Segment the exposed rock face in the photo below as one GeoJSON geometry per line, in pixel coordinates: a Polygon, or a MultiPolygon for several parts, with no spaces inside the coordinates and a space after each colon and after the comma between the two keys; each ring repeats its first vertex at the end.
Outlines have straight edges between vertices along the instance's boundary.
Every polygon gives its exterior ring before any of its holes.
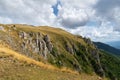
{"type": "Polygon", "coordinates": [[[100,59],[99,56],[99,50],[97,48],[89,38],[84,38],[84,41],[88,44],[86,45],[94,47],[94,49],[90,49],[86,48],[86,52],[88,52],[91,56],[91,60],[92,58],[91,63],[94,68],[95,72],[101,76],[101,77],[105,77],[105,73],[101,65],[100,59]]]}
{"type": "Polygon", "coordinates": [[[31,32],[27,33],[22,31],[20,31],[18,35],[19,35],[19,38],[21,38],[21,43],[20,41],[22,49],[26,54],[27,52],[28,57],[30,52],[36,53],[43,56],[46,60],[47,58],[47,54],[51,52],[53,47],[53,46],[48,35],[45,35],[45,36],[40,33],[35,33],[31,32]]]}
{"type": "Polygon", "coordinates": [[[45,35],[44,39],[46,43],[47,47],[50,52],[52,51],[53,46],[50,40],[50,37],[47,35],[45,35]]]}
{"type": "Polygon", "coordinates": [[[85,42],[89,45],[93,45],[93,42],[88,38],[83,38],[85,42]]]}
{"type": "Polygon", "coordinates": [[[19,37],[23,39],[27,39],[27,37],[29,37],[26,32],[21,32],[23,31],[19,32],[19,37]]]}
{"type": "Polygon", "coordinates": [[[91,53],[96,62],[94,65],[96,66],[94,66],[95,68],[96,73],[98,73],[101,77],[105,77],[105,73],[101,65],[100,59],[99,56],[99,50],[96,49],[96,50],[91,51],[91,53]]]}
{"type": "Polygon", "coordinates": [[[70,45],[66,44],[66,49],[69,53],[74,54],[73,49],[70,45]]]}

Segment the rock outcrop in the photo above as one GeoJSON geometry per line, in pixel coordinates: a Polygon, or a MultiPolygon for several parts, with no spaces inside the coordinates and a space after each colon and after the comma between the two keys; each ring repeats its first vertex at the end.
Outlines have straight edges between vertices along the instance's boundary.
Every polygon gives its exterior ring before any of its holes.
{"type": "Polygon", "coordinates": [[[99,56],[99,50],[95,49],[96,50],[93,50],[90,52],[95,60],[94,61],[96,62],[92,63],[95,70],[97,74],[98,74],[102,77],[105,77],[105,73],[101,65],[100,59],[99,56]]]}
{"type": "Polygon", "coordinates": [[[47,35],[44,36],[44,40],[46,43],[46,45],[49,51],[51,52],[53,47],[52,42],[51,44],[50,37],[47,35]]]}
{"type": "Polygon", "coordinates": [[[91,54],[92,59],[94,59],[91,61],[92,67],[93,65],[95,72],[96,70],[96,73],[102,77],[105,77],[105,73],[101,65],[101,64],[99,56],[99,49],[97,49],[97,48],[92,41],[88,38],[84,38],[84,40],[87,44],[88,46],[92,46],[94,48],[92,49],[86,49],[86,51],[90,54],[91,54]]]}
{"type": "Polygon", "coordinates": [[[66,49],[69,53],[74,54],[73,48],[70,44],[66,43],[65,45],[66,49]]]}
{"type": "Polygon", "coordinates": [[[21,38],[21,43],[20,41],[21,45],[22,51],[24,51],[24,53],[28,53],[28,57],[30,52],[36,53],[43,56],[46,60],[47,58],[47,54],[51,52],[53,47],[53,46],[48,35],[42,35],[42,34],[38,32],[38,33],[29,32],[29,33],[21,31],[20,31],[18,35],[19,35],[20,40],[21,38]]]}

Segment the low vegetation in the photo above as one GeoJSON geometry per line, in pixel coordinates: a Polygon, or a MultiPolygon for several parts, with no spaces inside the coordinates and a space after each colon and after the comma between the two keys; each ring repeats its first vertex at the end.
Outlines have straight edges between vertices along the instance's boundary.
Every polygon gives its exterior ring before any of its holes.
{"type": "Polygon", "coordinates": [[[83,74],[78,74],[75,72],[65,68],[60,69],[60,70],[50,65],[42,63],[43,62],[38,62],[25,56],[14,51],[5,47],[1,47],[0,45],[0,66],[1,64],[0,69],[0,80],[94,80],[92,79],[96,80],[101,79],[101,78],[94,74],[93,75],[89,75],[82,73],[83,74]]]}
{"type": "Polygon", "coordinates": [[[103,52],[99,55],[102,55],[100,57],[102,65],[106,73],[106,76],[111,78],[113,80],[117,80],[116,78],[119,78],[117,79],[119,80],[120,78],[120,58],[119,58],[116,56],[111,54],[104,51],[100,51],[103,52]]]}

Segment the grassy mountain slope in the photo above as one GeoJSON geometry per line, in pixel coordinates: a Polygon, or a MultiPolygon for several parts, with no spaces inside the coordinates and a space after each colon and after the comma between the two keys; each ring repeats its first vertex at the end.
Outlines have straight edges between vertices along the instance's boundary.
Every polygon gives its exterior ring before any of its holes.
{"type": "Polygon", "coordinates": [[[103,43],[99,42],[94,42],[94,43],[98,48],[108,52],[116,55],[120,55],[120,50],[115,48],[103,43]]]}
{"type": "Polygon", "coordinates": [[[120,58],[115,55],[113,55],[107,52],[101,50],[101,52],[100,57],[103,68],[106,73],[106,77],[107,76],[111,78],[111,80],[117,80],[118,77],[118,80],[120,80],[120,58]]]}
{"type": "MultiPolygon", "coordinates": [[[[5,31],[0,34],[4,34],[4,36],[1,35],[1,39],[6,41],[7,44],[13,47],[11,48],[18,51],[21,53],[23,53],[28,56],[33,58],[38,61],[46,61],[42,59],[46,57],[46,54],[47,53],[51,53],[52,54],[47,54],[47,58],[48,62],[49,62],[54,65],[58,67],[65,66],[63,67],[68,67],[72,69],[76,69],[78,71],[84,71],[89,73],[93,72],[93,71],[92,67],[88,67],[91,66],[91,65],[86,56],[84,53],[84,50],[86,45],[83,39],[77,37],[63,30],[55,28],[45,27],[33,27],[25,25],[15,25],[15,28],[14,25],[3,25],[6,31],[5,31]],[[44,50],[46,49],[41,49],[42,52],[40,53],[35,54],[36,52],[34,51],[34,53],[32,49],[32,52],[31,49],[33,46],[37,46],[38,45],[33,45],[37,43],[33,40],[36,40],[37,35],[35,35],[39,33],[40,32],[42,39],[43,37],[42,41],[40,38],[40,43],[45,43],[44,37],[45,35],[49,35],[50,36],[50,40],[49,43],[52,42],[52,51],[44,50]],[[30,34],[34,35],[31,37],[33,38],[31,42],[29,44],[25,44],[30,41],[29,37],[25,35],[28,35],[26,34],[30,34]],[[81,58],[76,55],[82,55],[85,61],[85,63],[82,58],[81,58]],[[19,32],[23,32],[25,34],[23,35],[18,35],[21,33],[19,32]],[[80,51],[79,52],[79,48],[84,49],[80,51]],[[22,37],[21,40],[19,36],[23,36],[22,37]],[[23,39],[27,37],[28,37],[26,41],[26,39],[23,39]],[[32,47],[29,48],[29,46],[30,46],[32,47]],[[83,68],[84,70],[80,69],[83,68]],[[24,48],[26,48],[27,46],[27,49],[24,48]],[[73,54],[76,53],[75,55],[73,54]],[[40,57],[43,56],[42,58],[40,57]],[[79,65],[82,64],[81,66],[79,65]],[[43,52],[47,52],[45,53],[43,52]],[[25,46],[22,46],[23,45],[25,46]],[[74,48],[76,49],[73,49],[74,48]],[[28,49],[30,50],[27,50],[28,49]],[[78,61],[79,60],[81,61],[78,61]],[[87,66],[84,66],[85,65],[87,66]]],[[[46,48],[46,46],[48,43],[44,44],[41,45],[41,46],[46,48]]],[[[34,50],[35,50],[39,47],[36,47],[34,50]]]]}
{"type": "Polygon", "coordinates": [[[61,69],[57,69],[57,68],[47,64],[41,63],[43,62],[38,62],[23,55],[5,47],[4,48],[1,44],[0,49],[0,80],[42,80],[40,79],[45,80],[79,80],[83,79],[88,80],[98,80],[99,78],[96,74],[92,75],[80,74],[80,75],[73,71],[64,70],[64,71],[61,69]]]}
{"type": "Polygon", "coordinates": [[[100,49],[101,49],[100,57],[103,68],[106,73],[106,76],[108,76],[112,78],[112,80],[116,79],[114,78],[116,77],[120,77],[120,67],[119,63],[120,65],[120,60],[119,55],[120,57],[120,51],[117,49],[106,44],[99,42],[94,42],[95,45],[100,49]]]}
{"type": "MultiPolygon", "coordinates": [[[[112,70],[111,72],[111,75],[109,75],[107,70],[103,67],[105,66],[108,70],[110,69],[107,64],[106,66],[107,59],[103,57],[106,53],[101,51],[94,45],[90,39],[87,39],[80,36],[73,35],[61,29],[44,26],[37,27],[35,26],[16,24],[9,24],[7,25],[1,24],[0,33],[0,42],[6,47],[8,47],[13,50],[18,52],[18,53],[27,57],[31,60],[32,59],[35,64],[33,65],[38,65],[39,62],[41,62],[45,64],[49,64],[53,66],[50,66],[50,68],[56,69],[52,71],[59,70],[59,69],[66,72],[76,72],[80,74],[98,75],[101,77],[105,77],[112,78],[109,76],[114,75],[116,75],[117,76],[113,76],[112,79],[118,78],[118,79],[120,78],[117,74],[113,73],[118,71],[116,69],[112,74],[112,70]],[[106,63],[103,65],[104,61],[106,63]]],[[[88,80],[91,78],[88,76],[86,80],[88,80]]],[[[81,78],[77,79],[74,79],[70,78],[73,80],[78,80],[81,78]]],[[[63,73],[59,74],[62,76],[63,73]]],[[[45,70],[46,74],[48,73],[45,70]]],[[[115,59],[117,60],[116,58],[112,57],[115,59]]],[[[53,73],[53,75],[57,72],[53,73]]],[[[113,67],[112,67],[113,69],[115,68],[113,67]]],[[[97,78],[93,79],[94,80],[97,78]]],[[[71,73],[70,75],[72,75],[71,73]]],[[[76,77],[78,77],[77,75],[76,77]]]]}

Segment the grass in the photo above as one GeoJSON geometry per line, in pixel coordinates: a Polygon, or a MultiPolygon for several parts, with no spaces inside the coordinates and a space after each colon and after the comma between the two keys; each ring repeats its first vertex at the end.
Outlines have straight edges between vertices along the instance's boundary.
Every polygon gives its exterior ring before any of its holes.
{"type": "Polygon", "coordinates": [[[102,51],[100,58],[102,63],[102,67],[103,66],[106,73],[106,76],[111,78],[113,80],[116,78],[118,78],[118,80],[120,79],[120,58],[119,58],[114,55],[112,55],[106,52],[101,50],[101,53],[102,51]],[[104,54],[103,55],[103,53],[104,53],[104,54]]]}
{"type": "Polygon", "coordinates": [[[57,68],[48,64],[45,64],[41,62],[36,61],[27,57],[12,50],[5,47],[0,46],[0,80],[91,80],[95,79],[93,80],[98,80],[99,77],[98,76],[94,74],[92,75],[82,74],[78,74],[75,72],[69,69],[65,68],[60,69],[60,70],[57,68]]]}
{"type": "MultiPolygon", "coordinates": [[[[0,48],[1,56],[0,54],[1,57],[6,56],[11,56],[16,59],[25,63],[29,65],[37,65],[37,66],[49,69],[54,70],[58,70],[59,71],[59,69],[58,68],[53,66],[49,64],[45,64],[41,62],[36,61],[36,60],[29,58],[21,54],[7,48],[3,47],[4,48],[0,48]],[[6,54],[3,53],[8,53],[6,54]]],[[[64,67],[60,69],[60,71],[71,73],[73,73],[78,74],[78,73],[69,69],[65,67],[64,67]]]]}
{"type": "Polygon", "coordinates": [[[94,75],[90,75],[92,76],[84,74],[79,75],[68,73],[57,71],[55,71],[51,70],[38,67],[30,66],[24,66],[18,65],[20,64],[16,61],[15,63],[12,63],[8,61],[10,59],[4,59],[4,64],[1,60],[0,63],[2,66],[3,67],[1,71],[1,67],[0,69],[1,73],[0,74],[0,80],[98,80],[98,76],[94,75]]]}

